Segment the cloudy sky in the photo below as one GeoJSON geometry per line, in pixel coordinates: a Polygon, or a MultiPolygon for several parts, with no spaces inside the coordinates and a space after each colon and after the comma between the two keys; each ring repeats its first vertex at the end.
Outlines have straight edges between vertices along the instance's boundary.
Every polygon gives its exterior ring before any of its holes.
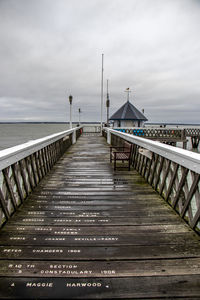
{"type": "MultiPolygon", "coordinates": [[[[194,0],[33,0],[0,0],[0,121],[69,121],[69,110],[68,95],[73,94],[73,119],[78,120],[78,108],[82,108],[82,121],[100,121],[101,64],[102,54],[104,52],[104,86],[109,78],[109,89],[111,105],[110,110],[111,115],[127,100],[125,90],[128,86],[131,90],[130,101],[139,109],[144,109],[149,122],[173,122],[200,123],[200,40],[199,36],[200,22],[200,0],[194,0]]],[[[104,107],[104,117],[106,112],[104,107]]]]}

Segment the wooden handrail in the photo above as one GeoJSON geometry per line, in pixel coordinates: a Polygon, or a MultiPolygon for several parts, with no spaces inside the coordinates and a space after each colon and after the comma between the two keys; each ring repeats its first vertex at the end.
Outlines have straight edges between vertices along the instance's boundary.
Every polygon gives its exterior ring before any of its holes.
{"type": "Polygon", "coordinates": [[[146,180],[174,209],[193,229],[199,233],[200,229],[200,195],[199,191],[200,183],[200,154],[154,141],[124,133],[108,128],[104,128],[103,133],[107,138],[107,142],[113,146],[122,144],[124,140],[133,144],[133,148],[132,165],[146,180]]]}
{"type": "Polygon", "coordinates": [[[0,151],[0,227],[6,223],[6,222],[38,184],[43,177],[48,173],[56,162],[67,149],[72,144],[76,142],[76,138],[80,136],[83,127],[76,127],[76,128],[58,133],[20,145],[0,151]]]}

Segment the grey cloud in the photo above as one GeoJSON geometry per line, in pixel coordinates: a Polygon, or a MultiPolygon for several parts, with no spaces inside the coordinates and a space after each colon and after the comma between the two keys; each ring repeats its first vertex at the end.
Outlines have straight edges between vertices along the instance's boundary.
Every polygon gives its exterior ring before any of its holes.
{"type": "Polygon", "coordinates": [[[111,107],[111,114],[126,101],[125,88],[132,88],[131,99],[132,103],[140,109],[144,108],[149,121],[192,122],[198,122],[200,86],[199,82],[200,72],[199,54],[200,50],[199,32],[200,22],[200,6],[198,1],[176,0],[112,0],[108,1],[102,0],[36,0],[32,1],[22,0],[0,0],[0,103],[1,107],[0,120],[25,120],[65,121],[69,118],[68,103],[68,95],[73,93],[74,117],[78,120],[78,107],[82,108],[82,120],[98,121],[100,117],[100,90],[101,68],[101,54],[105,53],[104,78],[109,78],[111,107]]]}

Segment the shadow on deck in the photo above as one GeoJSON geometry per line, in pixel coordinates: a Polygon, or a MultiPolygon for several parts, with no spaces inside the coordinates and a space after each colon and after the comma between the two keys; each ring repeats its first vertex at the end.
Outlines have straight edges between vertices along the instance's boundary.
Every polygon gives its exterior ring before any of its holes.
{"type": "Polygon", "coordinates": [[[1,231],[0,240],[0,299],[69,299],[73,298],[90,299],[122,298],[141,299],[200,299],[200,247],[199,238],[164,201],[135,171],[120,170],[115,172],[109,162],[109,149],[103,137],[87,135],[80,138],[59,161],[12,218],[8,222],[1,231]]]}

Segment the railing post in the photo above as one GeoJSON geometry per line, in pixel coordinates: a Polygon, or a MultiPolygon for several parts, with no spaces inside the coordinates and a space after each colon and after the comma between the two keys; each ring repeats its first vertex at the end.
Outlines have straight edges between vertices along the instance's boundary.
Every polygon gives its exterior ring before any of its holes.
{"type": "Polygon", "coordinates": [[[111,144],[111,134],[109,130],[107,130],[107,143],[110,144],[111,144]]]}
{"type": "Polygon", "coordinates": [[[72,144],[75,144],[76,142],[76,130],[74,130],[72,134],[72,144]]]}

